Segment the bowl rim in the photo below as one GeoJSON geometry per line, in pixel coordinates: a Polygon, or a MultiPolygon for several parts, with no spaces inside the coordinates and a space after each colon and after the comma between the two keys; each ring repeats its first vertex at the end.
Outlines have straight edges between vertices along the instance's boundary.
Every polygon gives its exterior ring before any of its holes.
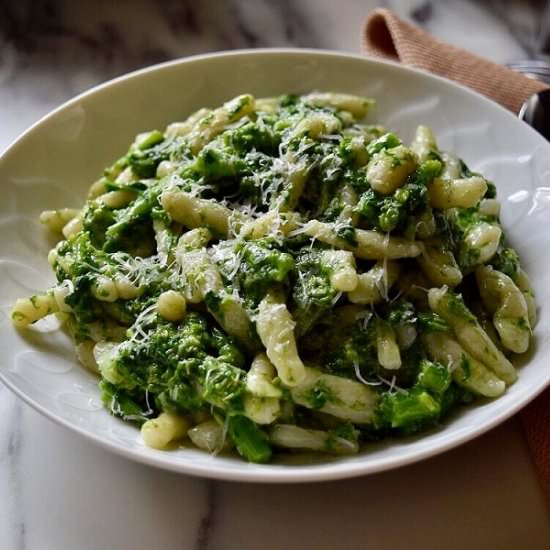
{"type": "MultiPolygon", "coordinates": [[[[511,417],[545,390],[550,384],[550,376],[546,382],[519,398],[504,411],[479,426],[475,426],[464,433],[458,434],[450,440],[438,442],[436,447],[421,449],[399,456],[381,459],[364,464],[341,461],[321,462],[298,466],[284,465],[250,465],[243,461],[243,469],[227,468],[222,465],[216,468],[191,462],[177,462],[165,461],[161,451],[150,454],[140,453],[117,442],[107,440],[54,413],[35,401],[7,377],[0,368],[0,381],[27,404],[46,417],[106,449],[140,463],[184,474],[219,480],[264,483],[296,483],[330,481],[377,473],[405,466],[446,452],[487,432],[511,417]]],[[[445,87],[457,88],[498,110],[504,115],[520,122],[510,111],[483,95],[453,81],[421,69],[405,66],[397,62],[374,58],[363,55],[327,49],[301,48],[286,48],[266,48],[220,51],[183,57],[148,66],[119,76],[96,85],[70,99],[46,114],[15,138],[0,154],[0,165],[24,143],[27,137],[50,120],[79,102],[113,85],[174,66],[201,62],[216,58],[258,56],[278,56],[282,55],[297,56],[309,55],[319,57],[351,59],[376,65],[388,66],[395,70],[435,80],[445,87]]],[[[525,129],[538,136],[536,131],[525,124],[525,129]]]]}

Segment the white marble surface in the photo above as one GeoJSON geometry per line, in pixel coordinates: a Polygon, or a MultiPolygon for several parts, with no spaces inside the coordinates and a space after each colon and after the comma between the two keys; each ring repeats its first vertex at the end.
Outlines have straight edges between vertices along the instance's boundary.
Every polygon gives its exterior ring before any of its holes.
{"type": "MultiPolygon", "coordinates": [[[[212,482],[164,472],[135,464],[96,447],[38,415],[0,385],[0,550],[119,549],[207,549],[248,550],[356,548],[389,549],[550,549],[550,525],[530,456],[518,422],[514,419],[477,440],[434,459],[395,471],[348,481],[313,485],[275,486],[212,482]]],[[[0,151],[26,127],[71,96],[99,82],[141,66],[188,54],[230,48],[269,46],[306,46],[358,51],[360,25],[374,5],[385,4],[444,39],[500,62],[534,55],[542,1],[441,1],[305,0],[208,0],[201,2],[166,0],[162,4],[151,1],[22,1],[0,4],[0,151]]]]}

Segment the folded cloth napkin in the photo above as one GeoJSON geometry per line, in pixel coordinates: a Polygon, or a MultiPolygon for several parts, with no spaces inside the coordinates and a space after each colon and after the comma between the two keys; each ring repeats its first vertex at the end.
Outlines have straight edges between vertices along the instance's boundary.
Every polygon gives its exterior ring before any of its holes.
{"type": "MultiPolygon", "coordinates": [[[[377,9],[372,12],[364,28],[363,37],[363,49],[367,54],[396,61],[431,72],[450,79],[474,89],[499,103],[515,113],[519,110],[526,98],[548,86],[439,40],[427,33],[403,21],[387,9],[377,9]]],[[[525,432],[547,501],[550,503],[550,388],[522,411],[520,415],[525,432]]]]}
{"type": "Polygon", "coordinates": [[[419,29],[403,21],[387,9],[377,9],[372,12],[365,26],[363,34],[363,49],[368,54],[393,60],[437,74],[455,81],[489,97],[515,113],[519,111],[523,102],[534,93],[548,87],[548,86],[509,69],[446,43],[419,29]]]}

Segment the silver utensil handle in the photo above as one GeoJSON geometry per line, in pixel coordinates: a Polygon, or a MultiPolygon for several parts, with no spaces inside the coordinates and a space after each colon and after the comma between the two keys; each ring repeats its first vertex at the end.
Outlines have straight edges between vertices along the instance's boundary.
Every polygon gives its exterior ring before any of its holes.
{"type": "Polygon", "coordinates": [[[550,55],[550,1],[546,0],[542,15],[537,43],[537,53],[548,55],[550,55]]]}

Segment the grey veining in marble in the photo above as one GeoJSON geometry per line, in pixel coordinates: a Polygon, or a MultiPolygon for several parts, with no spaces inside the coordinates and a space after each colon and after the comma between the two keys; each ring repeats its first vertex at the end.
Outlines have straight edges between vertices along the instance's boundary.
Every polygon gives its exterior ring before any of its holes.
{"type": "Polygon", "coordinates": [[[212,548],[211,544],[215,528],[217,527],[218,515],[220,503],[219,490],[219,483],[210,480],[207,484],[207,506],[206,511],[200,522],[196,542],[196,550],[209,550],[212,548]]]}
{"type": "MultiPolygon", "coordinates": [[[[446,548],[497,548],[506,550],[522,546],[535,550],[550,547],[550,533],[536,479],[520,429],[514,421],[457,450],[426,462],[369,478],[312,486],[279,487],[211,482],[159,471],[116,457],[43,418],[0,385],[0,550],[105,550],[162,548],[168,550],[255,550],[348,548],[403,549],[416,548],[439,549],[444,539],[446,548]],[[447,494],[457,477],[461,481],[460,490],[447,494]],[[515,507],[523,512],[510,519],[515,507]]],[[[218,50],[251,47],[294,46],[359,51],[361,25],[371,9],[382,4],[443,39],[499,62],[536,55],[542,0],[206,0],[112,0],[21,0],[0,2],[0,151],[41,116],[76,94],[100,82],[140,67],[185,55],[218,50]]]]}
{"type": "Polygon", "coordinates": [[[10,411],[7,406],[11,402],[6,398],[7,389],[0,386],[0,415],[13,421],[10,428],[5,434],[7,441],[0,437],[0,472],[7,472],[8,476],[2,477],[7,486],[3,489],[11,498],[6,499],[3,504],[5,508],[0,516],[0,526],[6,537],[5,543],[15,550],[21,550],[25,548],[25,524],[23,516],[21,458],[24,431],[21,425],[21,413],[24,406],[22,402],[15,401],[10,411]]]}
{"type": "Polygon", "coordinates": [[[99,82],[150,64],[189,54],[234,48],[288,46],[341,49],[358,52],[361,23],[372,8],[381,5],[387,6],[442,38],[499,61],[528,56],[534,52],[539,18],[535,15],[542,4],[541,0],[522,1],[486,0],[481,1],[351,0],[336,2],[317,0],[230,0],[216,1],[166,0],[160,3],[149,0],[90,1],[50,0],[40,1],[21,0],[0,3],[0,104],[4,106],[0,111],[0,151],[17,134],[56,105],[99,82]]]}

